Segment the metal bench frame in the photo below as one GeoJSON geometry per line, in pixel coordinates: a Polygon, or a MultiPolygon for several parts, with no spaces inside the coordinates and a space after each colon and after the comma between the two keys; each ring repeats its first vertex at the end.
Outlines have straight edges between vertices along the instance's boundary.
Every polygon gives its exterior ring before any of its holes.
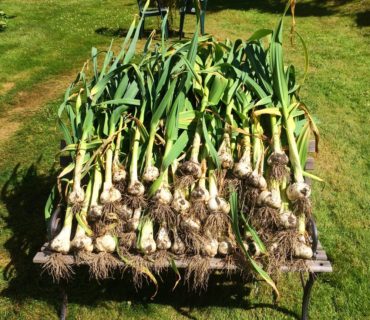
{"type": "MultiPolygon", "coordinates": [[[[308,277],[305,282],[303,271],[299,271],[303,290],[301,316],[301,320],[308,320],[309,307],[312,288],[315,281],[320,273],[329,273],[333,272],[333,269],[330,261],[329,261],[326,253],[318,239],[318,232],[315,221],[312,217],[308,223],[308,230],[310,230],[312,244],[313,258],[309,260],[305,260],[308,272],[308,277]]],[[[64,214],[61,206],[58,206],[50,220],[50,227],[49,234],[51,239],[59,232],[62,227],[64,214]]],[[[52,253],[49,249],[49,244],[45,243],[39,252],[37,252],[33,259],[33,263],[38,264],[43,264],[47,262],[49,257],[52,253]]],[[[62,294],[61,302],[60,317],[61,320],[65,320],[67,312],[68,297],[64,285],[60,283],[59,287],[62,294]]],[[[210,269],[215,270],[220,270],[224,269],[224,262],[218,258],[210,258],[210,269]]],[[[305,171],[313,170],[314,162],[314,158],[310,157],[306,160],[305,171]]],[[[182,259],[175,259],[175,261],[177,268],[182,269],[187,267],[187,262],[182,259]]],[[[66,255],[65,260],[67,264],[73,265],[77,265],[74,255],[66,255]]],[[[72,160],[68,157],[61,157],[60,162],[62,167],[67,165],[72,160]]],[[[281,272],[296,272],[296,270],[292,270],[287,266],[281,266],[281,272]]],[[[315,141],[310,141],[308,152],[313,152],[315,149],[315,141]]],[[[65,148],[65,142],[61,141],[61,149],[65,148]]],[[[234,265],[230,269],[238,270],[238,266],[234,265]]],[[[310,179],[306,179],[306,183],[310,183],[310,179]]]]}

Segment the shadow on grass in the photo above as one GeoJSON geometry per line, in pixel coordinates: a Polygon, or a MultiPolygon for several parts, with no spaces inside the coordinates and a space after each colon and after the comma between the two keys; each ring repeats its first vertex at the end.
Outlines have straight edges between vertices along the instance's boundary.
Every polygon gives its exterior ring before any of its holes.
{"type": "MultiPolygon", "coordinates": [[[[61,301],[58,291],[58,286],[52,283],[51,278],[46,274],[41,274],[41,267],[33,264],[32,259],[46,239],[46,231],[43,213],[44,205],[52,186],[56,179],[56,172],[54,168],[45,173],[39,173],[37,162],[25,170],[18,165],[14,168],[10,177],[1,190],[1,196],[8,212],[8,216],[3,217],[5,228],[10,231],[11,237],[5,242],[4,247],[10,254],[11,260],[3,271],[4,278],[7,282],[7,286],[0,294],[6,297],[15,305],[26,303],[31,299],[45,302],[54,308],[57,314],[61,301]]],[[[132,303],[136,308],[127,310],[127,312],[139,312],[143,310],[150,312],[150,303],[173,307],[176,312],[189,319],[197,319],[192,314],[193,309],[217,306],[228,308],[241,308],[245,309],[268,308],[297,319],[298,315],[287,309],[268,303],[252,304],[250,300],[251,286],[245,286],[239,275],[235,274],[229,277],[224,274],[211,274],[207,293],[189,293],[187,287],[181,283],[173,292],[172,288],[176,281],[176,277],[172,270],[163,272],[159,280],[159,291],[156,297],[152,300],[154,289],[153,285],[144,283],[143,287],[137,291],[132,282],[132,275],[128,272],[123,275],[117,274],[115,279],[109,279],[100,281],[90,280],[87,267],[79,267],[73,279],[67,286],[68,300],[74,304],[93,307],[98,307],[103,301],[111,301],[132,303]]]]}
{"type": "MultiPolygon", "coordinates": [[[[105,36],[110,37],[124,37],[127,35],[128,31],[127,29],[119,28],[100,27],[95,30],[95,33],[105,36]]],[[[178,38],[179,36],[179,32],[180,31],[171,29],[170,31],[169,29],[169,38],[178,38]]],[[[151,33],[153,31],[151,30],[144,30],[142,37],[143,39],[147,39],[151,33]]],[[[157,29],[156,30],[156,34],[155,38],[160,38],[161,34],[161,30],[157,29]]]]}
{"type": "Polygon", "coordinates": [[[44,286],[40,280],[38,268],[33,265],[32,258],[45,240],[46,231],[43,212],[44,206],[52,185],[55,181],[56,173],[53,167],[45,174],[39,173],[37,168],[40,160],[26,169],[21,169],[19,164],[15,166],[9,178],[2,187],[1,194],[2,202],[5,204],[8,215],[4,217],[0,217],[4,220],[4,227],[10,231],[11,237],[4,243],[4,247],[10,255],[11,260],[5,267],[3,271],[4,278],[8,283],[8,287],[1,292],[2,295],[6,296],[15,301],[20,302],[29,297],[44,299],[52,303],[50,292],[45,292],[41,289],[44,286]]]}
{"type": "Polygon", "coordinates": [[[357,26],[362,27],[369,27],[370,25],[370,10],[368,10],[366,11],[360,12],[356,14],[356,22],[357,26]]]}
{"type": "MultiPolygon", "coordinates": [[[[211,12],[215,12],[227,9],[240,10],[257,10],[261,12],[276,13],[281,14],[285,7],[287,1],[283,0],[261,0],[257,1],[253,0],[235,0],[231,1],[217,0],[208,1],[207,7],[207,11],[211,12]]],[[[356,0],[337,0],[332,3],[320,0],[312,0],[308,2],[297,1],[296,6],[295,14],[299,17],[317,16],[317,17],[333,15],[339,12],[340,7],[356,0]]]]}

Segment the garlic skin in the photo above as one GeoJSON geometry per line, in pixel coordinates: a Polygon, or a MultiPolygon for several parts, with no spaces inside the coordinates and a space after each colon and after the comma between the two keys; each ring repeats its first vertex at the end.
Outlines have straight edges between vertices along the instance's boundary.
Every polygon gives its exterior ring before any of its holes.
{"type": "Polygon", "coordinates": [[[266,205],[272,208],[276,209],[280,209],[281,207],[281,202],[280,197],[275,197],[275,200],[273,197],[273,193],[267,190],[263,190],[259,195],[257,199],[257,205],[261,206],[266,205]]]}
{"type": "Polygon", "coordinates": [[[288,210],[280,212],[279,219],[281,224],[286,228],[292,228],[296,226],[297,224],[297,218],[291,211],[288,210]]]}
{"type": "Polygon", "coordinates": [[[63,254],[67,254],[70,250],[71,246],[70,238],[71,234],[71,225],[67,226],[64,226],[61,231],[51,242],[50,246],[53,251],[59,252],[63,254]]]}
{"type": "Polygon", "coordinates": [[[104,183],[103,190],[100,196],[100,202],[103,204],[107,204],[116,202],[120,200],[121,200],[121,194],[119,190],[109,183],[104,183]]]}
{"type": "Polygon", "coordinates": [[[153,166],[150,166],[146,168],[142,178],[144,182],[148,183],[151,182],[155,181],[159,176],[159,170],[157,167],[153,166]]]}
{"type": "Polygon", "coordinates": [[[289,186],[286,191],[287,196],[290,201],[293,201],[304,198],[308,198],[309,197],[311,193],[311,189],[309,185],[303,182],[297,182],[290,185],[289,186]]]}
{"type": "Polygon", "coordinates": [[[106,234],[102,236],[95,239],[95,247],[98,252],[103,252],[112,253],[115,251],[116,247],[116,242],[114,238],[114,237],[109,234],[106,234]]]}
{"type": "Polygon", "coordinates": [[[271,198],[267,204],[268,205],[273,208],[278,209],[280,209],[282,205],[281,197],[280,193],[280,189],[272,189],[271,192],[271,198]]]}
{"type": "Polygon", "coordinates": [[[73,189],[72,192],[70,192],[68,199],[69,203],[74,204],[83,202],[85,197],[85,193],[82,187],[77,187],[73,189]]]}
{"type": "Polygon", "coordinates": [[[211,197],[208,202],[208,208],[211,214],[212,213],[216,213],[221,212],[227,214],[230,212],[230,204],[224,199],[220,197],[216,196],[217,197],[211,197]]]}
{"type": "Polygon", "coordinates": [[[173,243],[171,247],[171,251],[175,254],[177,255],[181,255],[185,253],[185,245],[184,243],[179,236],[178,236],[176,232],[174,235],[174,239],[173,243]]]}
{"type": "Polygon", "coordinates": [[[230,242],[226,240],[223,240],[219,242],[218,247],[218,254],[225,256],[231,253],[231,251],[232,247],[230,242]]]}
{"type": "Polygon", "coordinates": [[[167,250],[171,248],[171,241],[169,236],[168,231],[165,227],[162,226],[159,230],[157,235],[156,244],[157,248],[161,250],[167,250]]]}
{"type": "Polygon", "coordinates": [[[165,205],[169,205],[173,199],[173,197],[169,189],[165,187],[162,187],[158,189],[153,197],[158,203],[165,205]]]}
{"type": "Polygon", "coordinates": [[[202,187],[198,185],[197,187],[192,190],[191,194],[191,198],[194,200],[201,200],[206,202],[209,200],[210,196],[209,191],[205,188],[202,187]]]}
{"type": "Polygon", "coordinates": [[[128,222],[128,227],[130,231],[136,231],[138,228],[140,220],[141,214],[141,207],[134,209],[132,217],[128,222]]]}
{"type": "Polygon", "coordinates": [[[202,173],[201,166],[199,162],[192,160],[191,160],[184,162],[179,169],[180,175],[184,175],[191,176],[195,179],[199,179],[201,177],[202,173]]]}
{"type": "Polygon", "coordinates": [[[171,205],[173,209],[181,214],[185,214],[188,212],[189,212],[191,205],[190,207],[190,202],[186,200],[186,199],[182,193],[178,191],[175,191],[175,195],[171,205]]]}
{"type": "Polygon", "coordinates": [[[78,249],[76,250],[81,250],[89,252],[92,252],[94,247],[92,239],[88,236],[86,234],[84,229],[78,225],[75,236],[73,239],[71,243],[71,248],[78,249]]]}
{"type": "Polygon", "coordinates": [[[311,247],[304,243],[299,241],[299,242],[296,243],[294,247],[294,256],[297,258],[307,259],[311,259],[313,255],[313,252],[311,247]]]}
{"type": "Polygon", "coordinates": [[[184,226],[194,231],[199,231],[201,227],[201,223],[199,219],[190,217],[184,217],[184,218],[181,223],[184,226]]]}
{"type": "Polygon", "coordinates": [[[241,161],[234,164],[233,171],[234,175],[238,177],[240,179],[244,179],[248,177],[251,173],[252,172],[252,168],[250,164],[244,161],[241,161]]]}
{"type": "Polygon", "coordinates": [[[103,208],[102,205],[93,205],[93,207],[92,205],[89,213],[89,217],[93,219],[93,220],[96,219],[100,218],[102,215],[103,208]]]}
{"type": "Polygon", "coordinates": [[[232,168],[233,164],[233,158],[231,154],[228,152],[226,151],[219,154],[219,158],[221,163],[221,165],[223,169],[228,169],[232,168]]]}
{"type": "Polygon", "coordinates": [[[267,189],[267,183],[264,177],[257,172],[258,171],[252,171],[248,176],[248,180],[250,185],[261,190],[263,190],[267,189]]]}
{"type": "Polygon", "coordinates": [[[144,195],[145,189],[144,185],[141,182],[137,180],[131,183],[130,184],[127,189],[128,194],[132,195],[130,196],[135,196],[139,197],[144,195]]]}
{"type": "Polygon", "coordinates": [[[217,255],[219,244],[217,240],[213,238],[206,240],[202,249],[204,255],[208,256],[209,257],[214,257],[217,255]]]}
{"type": "Polygon", "coordinates": [[[132,218],[133,214],[133,210],[125,204],[121,204],[123,205],[119,205],[117,211],[118,209],[118,213],[122,218],[127,220],[132,218]]]}
{"type": "Polygon", "coordinates": [[[127,176],[127,173],[123,166],[115,164],[113,168],[113,177],[112,177],[114,182],[120,182],[125,180],[127,176]]]}
{"type": "Polygon", "coordinates": [[[289,161],[289,159],[285,152],[277,152],[275,151],[271,153],[267,160],[267,164],[271,166],[272,165],[276,164],[283,165],[287,165],[289,161]]]}
{"type": "Polygon", "coordinates": [[[145,222],[144,220],[141,230],[141,237],[139,241],[138,246],[139,250],[144,254],[151,254],[155,252],[157,248],[156,242],[154,241],[153,224],[151,220],[146,220],[145,222]]]}

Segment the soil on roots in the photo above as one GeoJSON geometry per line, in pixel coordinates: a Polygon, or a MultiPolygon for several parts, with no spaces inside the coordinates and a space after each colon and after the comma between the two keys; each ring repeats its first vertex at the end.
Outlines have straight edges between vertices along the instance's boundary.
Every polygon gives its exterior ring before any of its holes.
{"type": "Polygon", "coordinates": [[[75,260],[77,265],[82,265],[87,264],[85,265],[90,265],[93,259],[94,259],[95,253],[84,251],[86,250],[77,250],[79,251],[75,251],[74,254],[75,260]]]}
{"type": "Polygon", "coordinates": [[[204,238],[199,231],[200,230],[195,230],[189,227],[184,225],[180,225],[180,227],[178,231],[178,234],[180,238],[183,242],[185,246],[185,252],[189,254],[193,254],[198,255],[203,247],[204,245],[205,240],[204,238]]]}
{"type": "Polygon", "coordinates": [[[125,210],[124,205],[119,205],[117,208],[117,214],[119,218],[123,223],[127,223],[132,217],[133,212],[132,211],[128,211],[128,209],[126,209],[125,210]]]}
{"type": "Polygon", "coordinates": [[[200,256],[201,255],[197,255],[188,258],[188,264],[186,269],[185,274],[184,280],[188,287],[189,291],[199,292],[207,289],[210,272],[211,272],[210,267],[210,262],[209,258],[200,256]]]}
{"type": "Polygon", "coordinates": [[[43,271],[41,272],[46,272],[52,277],[53,281],[58,283],[62,280],[67,280],[67,281],[71,279],[74,273],[72,266],[66,263],[66,256],[60,253],[54,253],[52,254],[51,254],[47,261],[42,267],[43,271]]]}
{"type": "Polygon", "coordinates": [[[191,207],[190,211],[191,215],[192,215],[197,218],[202,222],[204,222],[208,216],[209,215],[207,206],[204,200],[193,200],[191,203],[191,207]]]}
{"type": "Polygon", "coordinates": [[[98,279],[102,279],[113,278],[113,273],[117,268],[121,267],[121,263],[119,259],[114,256],[113,254],[105,252],[101,252],[93,255],[88,264],[89,266],[89,271],[92,278],[98,279]]]}
{"type": "Polygon", "coordinates": [[[175,190],[178,189],[182,190],[183,189],[187,188],[197,181],[192,175],[182,175],[177,177],[174,184],[175,190]]]}
{"type": "Polygon", "coordinates": [[[124,221],[121,219],[117,213],[117,209],[118,205],[117,203],[113,203],[109,204],[105,204],[102,211],[102,215],[99,219],[95,219],[92,223],[92,229],[95,237],[102,236],[108,232],[115,236],[119,234],[122,230],[124,221]]]}
{"type": "Polygon", "coordinates": [[[145,196],[139,196],[131,195],[126,192],[122,194],[122,203],[126,204],[129,208],[135,209],[142,208],[142,209],[146,207],[147,203],[145,196]]]}
{"type": "Polygon", "coordinates": [[[227,214],[220,212],[209,214],[205,222],[204,226],[204,230],[206,234],[217,235],[225,233],[227,233],[229,228],[228,227],[230,224],[230,218],[227,214]]]}
{"type": "Polygon", "coordinates": [[[166,224],[169,229],[172,230],[177,224],[177,219],[176,214],[173,210],[170,205],[166,204],[162,204],[154,200],[153,200],[150,205],[149,211],[149,215],[151,219],[152,219],[156,222],[161,225],[166,224]]]}
{"type": "Polygon", "coordinates": [[[105,224],[109,224],[117,222],[119,220],[119,210],[120,206],[119,202],[112,202],[114,203],[110,203],[104,204],[104,205],[102,209],[102,219],[105,224]]]}
{"type": "Polygon", "coordinates": [[[285,164],[275,163],[271,165],[270,172],[269,171],[270,180],[274,180],[280,182],[284,181],[287,177],[288,178],[290,173],[288,168],[285,164]]]}
{"type": "Polygon", "coordinates": [[[122,196],[125,192],[126,194],[127,185],[127,181],[124,179],[118,182],[114,182],[114,186],[117,190],[121,191],[120,192],[122,196]]]}
{"type": "Polygon", "coordinates": [[[189,186],[195,182],[200,174],[200,164],[192,161],[184,161],[178,168],[176,172],[177,178],[175,184],[176,187],[184,188],[189,186]]]}
{"type": "Polygon", "coordinates": [[[294,248],[299,241],[298,239],[299,237],[298,231],[294,229],[289,229],[276,232],[267,239],[265,239],[265,243],[270,253],[268,257],[268,267],[267,271],[271,274],[279,274],[281,266],[288,266],[291,270],[300,271],[307,271],[307,266],[303,259],[294,259],[294,248]]]}
{"type": "Polygon", "coordinates": [[[242,195],[244,201],[243,202],[250,210],[254,210],[254,209],[256,205],[257,199],[260,193],[260,189],[256,188],[252,186],[247,183],[242,189],[241,191],[242,195]]]}
{"type": "Polygon", "coordinates": [[[102,220],[97,220],[92,224],[92,228],[94,236],[94,238],[96,238],[104,235],[110,231],[111,227],[108,225],[104,224],[102,220]]]}
{"type": "Polygon", "coordinates": [[[158,250],[147,258],[153,261],[150,267],[151,267],[152,270],[159,275],[159,274],[169,266],[169,255],[167,250],[158,250]]]}
{"type": "Polygon", "coordinates": [[[279,223],[279,210],[266,206],[261,207],[255,208],[255,210],[251,210],[248,215],[250,220],[253,227],[260,231],[273,232],[278,229],[279,223]]]}
{"type": "Polygon", "coordinates": [[[128,253],[131,249],[135,248],[136,240],[137,242],[137,237],[135,232],[126,232],[128,233],[123,233],[119,234],[118,239],[118,245],[122,253],[128,253]]]}
{"type": "Polygon", "coordinates": [[[127,262],[126,260],[127,267],[129,267],[132,273],[132,275],[133,283],[136,289],[141,289],[144,282],[144,281],[148,283],[149,281],[147,273],[145,270],[148,270],[150,266],[150,263],[140,255],[129,255],[125,257],[127,257],[127,262]]]}
{"type": "Polygon", "coordinates": [[[284,179],[289,177],[290,172],[287,166],[289,160],[285,153],[275,153],[275,152],[269,157],[268,161],[270,168],[269,173],[270,179],[275,180],[281,183],[284,179]]]}
{"type": "Polygon", "coordinates": [[[80,213],[83,206],[83,202],[76,202],[78,203],[74,203],[72,207],[72,211],[74,215],[78,214],[80,213]]]}
{"type": "Polygon", "coordinates": [[[303,197],[292,202],[293,204],[293,213],[297,216],[301,214],[305,214],[306,217],[311,217],[312,215],[312,208],[311,203],[309,198],[303,197]]]}
{"type": "Polygon", "coordinates": [[[241,186],[241,180],[236,177],[231,171],[226,169],[221,169],[223,170],[217,170],[216,172],[216,176],[219,196],[224,198],[227,199],[229,198],[230,192],[234,191],[238,192],[241,186]]]}
{"type": "Polygon", "coordinates": [[[236,268],[235,270],[236,262],[236,258],[234,254],[229,254],[223,258],[224,265],[223,266],[223,270],[226,271],[226,275],[229,277],[238,270],[236,268]]]}

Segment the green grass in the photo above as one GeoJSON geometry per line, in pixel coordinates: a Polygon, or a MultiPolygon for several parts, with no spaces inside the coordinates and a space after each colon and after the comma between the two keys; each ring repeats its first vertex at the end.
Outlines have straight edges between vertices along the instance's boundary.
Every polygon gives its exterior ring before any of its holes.
{"type": "MultiPolygon", "coordinates": [[[[321,132],[321,149],[316,161],[315,173],[325,179],[325,185],[314,183],[314,211],[320,233],[320,239],[334,265],[334,274],[320,276],[314,287],[311,308],[311,319],[365,319],[370,317],[370,287],[368,278],[370,229],[370,150],[368,141],[370,116],[369,49],[370,27],[366,26],[369,8],[364,1],[328,2],[309,0],[297,4],[297,29],[306,40],[310,54],[310,73],[300,95],[318,119],[321,132]]],[[[50,101],[32,116],[26,117],[20,129],[11,138],[0,144],[0,184],[2,189],[0,207],[0,319],[57,319],[59,295],[46,276],[39,277],[40,269],[32,264],[32,257],[44,241],[43,206],[55,177],[56,157],[60,136],[55,123],[56,111],[59,101],[50,101]]],[[[114,32],[120,32],[127,27],[137,9],[135,1],[91,0],[42,1],[18,0],[0,1],[0,8],[8,14],[17,16],[8,20],[8,29],[0,34],[0,93],[3,83],[15,82],[13,88],[0,96],[0,111],[11,108],[15,96],[21,91],[33,90],[33,85],[75,70],[88,58],[91,46],[107,47],[114,32]],[[96,33],[98,29],[107,31],[102,34],[96,33]]],[[[301,292],[298,275],[283,276],[279,282],[282,298],[278,307],[271,305],[271,294],[267,286],[220,286],[221,276],[213,276],[208,293],[201,296],[185,294],[186,289],[179,287],[172,294],[170,285],[161,285],[159,295],[151,302],[152,287],[144,285],[143,294],[137,293],[129,282],[107,280],[98,285],[95,281],[89,282],[87,273],[82,270],[79,275],[80,281],[71,283],[69,302],[69,319],[120,319],[256,319],[295,319],[300,311],[301,292]]],[[[276,1],[233,1],[228,10],[225,1],[215,0],[210,2],[206,20],[206,30],[220,38],[248,37],[256,28],[273,26],[282,8],[276,1]]],[[[303,70],[303,57],[299,42],[293,48],[288,41],[289,18],[286,22],[286,58],[303,70]]],[[[191,32],[195,17],[186,18],[185,31],[191,32]]],[[[154,18],[147,28],[159,26],[154,18]]],[[[169,273],[168,282],[173,284],[174,278],[169,273]]]]}

